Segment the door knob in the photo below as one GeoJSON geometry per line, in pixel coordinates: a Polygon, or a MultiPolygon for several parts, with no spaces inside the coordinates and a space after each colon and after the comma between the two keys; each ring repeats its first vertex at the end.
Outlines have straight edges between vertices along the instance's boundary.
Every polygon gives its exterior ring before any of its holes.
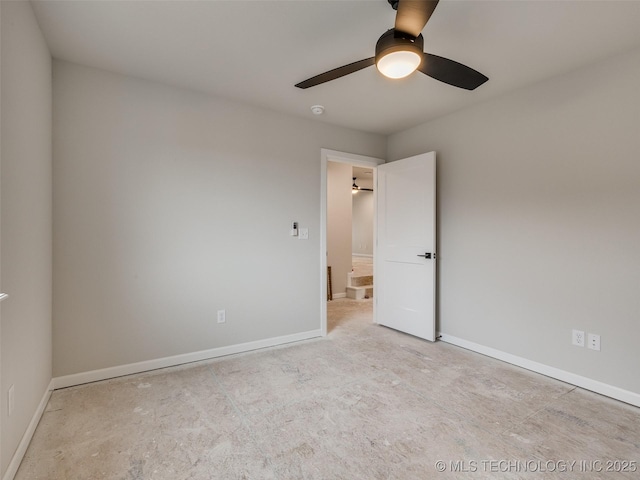
{"type": "Polygon", "coordinates": [[[432,258],[432,254],[430,253],[426,253],[422,255],[416,255],[419,257],[423,257],[427,259],[431,259],[432,258]]]}

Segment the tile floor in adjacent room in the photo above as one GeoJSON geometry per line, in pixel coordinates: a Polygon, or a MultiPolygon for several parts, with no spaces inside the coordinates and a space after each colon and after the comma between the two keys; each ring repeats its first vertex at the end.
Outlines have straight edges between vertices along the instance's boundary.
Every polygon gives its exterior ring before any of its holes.
{"type": "MultiPolygon", "coordinates": [[[[310,341],[54,391],[17,475],[17,480],[38,479],[168,479],[316,479],[320,480],[528,478],[639,479],[639,472],[604,472],[610,460],[640,462],[640,409],[441,342],[433,344],[371,324],[371,300],[340,299],[329,302],[330,336],[310,341]]],[[[623,470],[624,463],[610,463],[612,470],[623,470]]]]}

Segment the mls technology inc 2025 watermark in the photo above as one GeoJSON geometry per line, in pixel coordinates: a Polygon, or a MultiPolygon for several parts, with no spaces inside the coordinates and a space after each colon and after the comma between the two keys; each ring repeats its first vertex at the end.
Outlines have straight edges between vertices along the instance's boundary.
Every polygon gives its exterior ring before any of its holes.
{"type": "Polygon", "coordinates": [[[435,469],[439,472],[471,473],[478,472],[503,473],[541,473],[560,472],[589,473],[600,472],[623,473],[638,471],[637,461],[633,460],[523,460],[512,459],[488,460],[458,460],[448,461],[440,460],[435,462],[435,469]]]}

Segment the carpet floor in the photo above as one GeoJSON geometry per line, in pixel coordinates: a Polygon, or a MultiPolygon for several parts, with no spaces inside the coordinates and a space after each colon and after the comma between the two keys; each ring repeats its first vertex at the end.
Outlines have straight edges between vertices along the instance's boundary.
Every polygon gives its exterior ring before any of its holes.
{"type": "Polygon", "coordinates": [[[371,300],[338,299],[328,303],[329,336],[319,339],[54,391],[15,479],[20,480],[177,479],[349,479],[429,479],[527,478],[640,479],[640,409],[442,342],[430,343],[371,323],[371,300]]]}

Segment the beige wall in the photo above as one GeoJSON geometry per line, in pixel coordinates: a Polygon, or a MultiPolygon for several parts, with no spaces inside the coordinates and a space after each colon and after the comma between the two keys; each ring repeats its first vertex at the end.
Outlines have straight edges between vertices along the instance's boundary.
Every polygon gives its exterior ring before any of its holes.
{"type": "Polygon", "coordinates": [[[385,138],[279,114],[184,90],[57,61],[54,66],[54,375],[58,376],[320,329],[319,239],[320,225],[320,148],[379,156],[385,152],[385,138]],[[305,242],[289,235],[292,220],[309,229],[310,238],[305,242]],[[226,308],[227,323],[216,324],[216,310],[226,308]]]}
{"type": "Polygon", "coordinates": [[[1,305],[0,443],[2,463],[0,471],[3,475],[14,453],[49,385],[51,378],[51,257],[51,206],[52,184],[51,153],[51,59],[29,2],[4,2],[0,3],[1,19],[1,122],[0,249],[0,290],[11,295],[1,305]],[[8,389],[12,384],[15,392],[15,408],[10,418],[7,414],[8,389]]]}
{"type": "Polygon", "coordinates": [[[389,137],[387,159],[392,160],[435,149],[438,155],[439,281],[439,331],[640,394],[640,350],[637,345],[640,332],[640,97],[640,50],[538,84],[389,137]],[[601,335],[602,351],[598,352],[570,345],[572,327],[601,335]]]}
{"type": "Polygon", "coordinates": [[[352,166],[348,164],[329,161],[327,165],[327,265],[332,267],[332,294],[346,294],[347,275],[352,269],[352,254],[351,250],[352,242],[352,166]]]}
{"type": "Polygon", "coordinates": [[[374,197],[373,192],[363,190],[352,196],[352,251],[354,254],[373,255],[373,228],[374,206],[374,197]]]}

